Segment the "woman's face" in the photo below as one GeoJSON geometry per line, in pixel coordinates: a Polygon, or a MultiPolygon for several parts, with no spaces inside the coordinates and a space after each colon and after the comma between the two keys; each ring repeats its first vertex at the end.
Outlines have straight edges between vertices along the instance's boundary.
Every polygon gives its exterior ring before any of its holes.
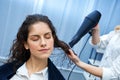
{"type": "Polygon", "coordinates": [[[49,57],[52,52],[52,51],[54,47],[54,41],[52,33],[49,27],[46,23],[42,22],[38,22],[30,26],[29,31],[27,42],[24,46],[25,46],[25,48],[30,50],[31,56],[29,57],[32,57],[40,59],[44,59],[49,57]]]}

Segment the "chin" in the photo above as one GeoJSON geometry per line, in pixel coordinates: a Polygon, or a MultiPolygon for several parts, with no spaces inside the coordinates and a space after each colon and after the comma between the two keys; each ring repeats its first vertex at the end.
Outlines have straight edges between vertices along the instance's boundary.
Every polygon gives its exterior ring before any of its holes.
{"type": "Polygon", "coordinates": [[[50,55],[45,54],[47,55],[43,55],[42,54],[41,59],[48,59],[50,55]]]}

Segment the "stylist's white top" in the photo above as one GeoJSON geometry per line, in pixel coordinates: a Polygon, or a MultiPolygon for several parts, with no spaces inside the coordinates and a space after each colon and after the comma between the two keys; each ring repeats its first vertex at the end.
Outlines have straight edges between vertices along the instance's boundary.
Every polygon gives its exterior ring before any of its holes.
{"type": "Polygon", "coordinates": [[[100,66],[103,67],[103,71],[102,80],[120,80],[120,30],[118,31],[113,31],[106,35],[104,35],[100,37],[100,41],[97,45],[93,45],[90,38],[90,41],[91,45],[92,45],[96,48],[97,52],[104,53],[104,55],[102,59],[101,64],[100,66]]]}
{"type": "Polygon", "coordinates": [[[28,71],[26,67],[26,63],[25,63],[17,70],[16,74],[9,80],[48,80],[48,67],[47,67],[41,71],[34,73],[30,76],[28,75],[28,71]]]}

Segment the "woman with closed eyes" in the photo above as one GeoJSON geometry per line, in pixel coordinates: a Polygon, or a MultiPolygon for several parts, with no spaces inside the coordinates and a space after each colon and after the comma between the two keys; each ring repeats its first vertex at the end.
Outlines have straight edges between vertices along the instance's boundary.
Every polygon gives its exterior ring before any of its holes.
{"type": "Polygon", "coordinates": [[[64,43],[64,42],[59,40],[56,35],[55,29],[52,23],[47,16],[42,15],[38,14],[34,14],[32,15],[28,15],[25,20],[22,24],[18,31],[16,38],[14,41],[10,51],[10,56],[11,56],[6,64],[5,64],[0,67],[0,80],[65,80],[64,78],[59,71],[52,62],[49,58],[55,46],[56,47],[61,47],[66,53],[68,52],[68,48],[64,43]]]}

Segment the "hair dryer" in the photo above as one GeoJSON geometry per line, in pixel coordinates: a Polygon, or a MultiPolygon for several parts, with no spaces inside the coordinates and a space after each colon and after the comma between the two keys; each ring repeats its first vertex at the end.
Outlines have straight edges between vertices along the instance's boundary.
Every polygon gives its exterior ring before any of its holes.
{"type": "Polygon", "coordinates": [[[98,11],[96,10],[92,12],[86,16],[82,24],[77,32],[73,37],[71,41],[70,43],[69,41],[69,46],[72,47],[86,34],[87,33],[94,27],[97,25],[101,17],[101,13],[98,11]]]}

